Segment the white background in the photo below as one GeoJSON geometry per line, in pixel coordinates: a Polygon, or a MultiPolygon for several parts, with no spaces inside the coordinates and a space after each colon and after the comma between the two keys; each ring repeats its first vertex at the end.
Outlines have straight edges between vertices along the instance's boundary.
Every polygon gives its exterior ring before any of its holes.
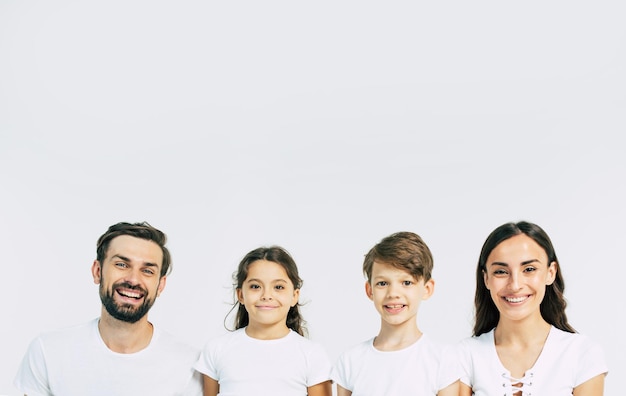
{"type": "Polygon", "coordinates": [[[489,231],[504,222],[525,219],[539,224],[552,236],[565,278],[570,323],[604,345],[611,372],[606,381],[606,395],[618,395],[625,369],[623,325],[625,210],[626,40],[624,1],[410,3],[396,2],[294,2],[106,1],[0,1],[0,249],[3,269],[0,284],[0,394],[18,395],[11,383],[28,342],[40,332],[86,321],[100,314],[99,295],[90,275],[96,240],[113,222],[146,220],[167,233],[175,265],[165,290],[150,314],[151,321],[198,346],[222,332],[231,297],[231,274],[244,254],[260,245],[281,244],[293,254],[305,283],[301,293],[311,338],[324,344],[333,359],[346,348],[378,332],[378,315],[363,292],[362,258],[384,236],[403,229],[419,233],[431,247],[435,260],[436,294],[420,308],[420,329],[447,343],[470,336],[475,266],[480,248],[489,231]]]}

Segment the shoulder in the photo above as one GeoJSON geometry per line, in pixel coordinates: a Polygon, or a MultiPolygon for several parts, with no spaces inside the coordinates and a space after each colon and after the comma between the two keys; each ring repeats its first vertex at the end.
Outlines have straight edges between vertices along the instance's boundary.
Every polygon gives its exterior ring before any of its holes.
{"type": "Polygon", "coordinates": [[[171,356],[177,356],[182,357],[186,356],[192,359],[196,359],[200,350],[179,338],[168,332],[155,326],[154,329],[153,339],[151,346],[164,352],[171,356]]]}
{"type": "Polygon", "coordinates": [[[339,356],[339,361],[360,360],[364,358],[364,356],[373,351],[373,345],[374,337],[351,346],[342,352],[339,356]]]}
{"type": "Polygon", "coordinates": [[[600,350],[601,348],[599,343],[586,335],[577,333],[571,333],[552,327],[548,338],[547,343],[551,349],[556,349],[578,354],[584,354],[591,350],[600,350]]]}
{"type": "Polygon", "coordinates": [[[40,333],[35,339],[44,344],[57,343],[64,343],[69,341],[70,345],[75,343],[79,340],[89,337],[97,331],[97,327],[98,319],[93,319],[91,321],[58,329],[50,330],[40,333]]]}
{"type": "Polygon", "coordinates": [[[311,353],[326,353],[325,349],[321,344],[317,342],[307,338],[291,330],[285,339],[286,343],[292,346],[297,348],[306,354],[311,353]]]}

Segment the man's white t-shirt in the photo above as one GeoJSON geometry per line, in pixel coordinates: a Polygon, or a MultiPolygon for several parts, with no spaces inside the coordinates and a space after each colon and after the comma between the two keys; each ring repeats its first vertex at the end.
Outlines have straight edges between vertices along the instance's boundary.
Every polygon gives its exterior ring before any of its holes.
{"type": "Polygon", "coordinates": [[[43,333],[32,341],[24,357],[14,381],[15,387],[28,396],[134,396],[142,395],[159,396],[191,396],[202,395],[202,387],[201,376],[192,368],[199,354],[197,349],[178,341],[171,335],[155,327],[150,344],[139,352],[128,354],[117,353],[110,350],[103,341],[98,330],[98,318],[87,323],[60,330],[43,333]]]}

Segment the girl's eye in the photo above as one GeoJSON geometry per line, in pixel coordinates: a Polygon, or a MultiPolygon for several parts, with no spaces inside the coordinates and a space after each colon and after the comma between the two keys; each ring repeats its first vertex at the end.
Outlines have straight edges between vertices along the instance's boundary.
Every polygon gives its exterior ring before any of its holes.
{"type": "Polygon", "coordinates": [[[250,289],[259,289],[260,287],[259,285],[255,284],[251,284],[250,287],[250,289]]]}
{"type": "Polygon", "coordinates": [[[277,285],[274,287],[278,290],[282,290],[286,288],[282,285],[277,285]]]}

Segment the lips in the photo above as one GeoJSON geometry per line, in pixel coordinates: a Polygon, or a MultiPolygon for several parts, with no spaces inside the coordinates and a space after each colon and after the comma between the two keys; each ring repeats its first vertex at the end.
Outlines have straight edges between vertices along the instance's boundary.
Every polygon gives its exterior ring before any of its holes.
{"type": "Polygon", "coordinates": [[[525,296],[513,297],[506,297],[508,296],[503,297],[505,301],[509,302],[510,303],[519,303],[523,302],[529,298],[531,296],[529,295],[523,295],[525,296]]]}
{"type": "Polygon", "coordinates": [[[125,300],[129,301],[142,299],[147,293],[146,291],[139,286],[134,286],[125,282],[114,286],[115,292],[125,300]]]}
{"type": "Polygon", "coordinates": [[[406,306],[407,305],[401,304],[388,304],[383,306],[386,311],[390,313],[397,313],[403,310],[406,306]]]}

